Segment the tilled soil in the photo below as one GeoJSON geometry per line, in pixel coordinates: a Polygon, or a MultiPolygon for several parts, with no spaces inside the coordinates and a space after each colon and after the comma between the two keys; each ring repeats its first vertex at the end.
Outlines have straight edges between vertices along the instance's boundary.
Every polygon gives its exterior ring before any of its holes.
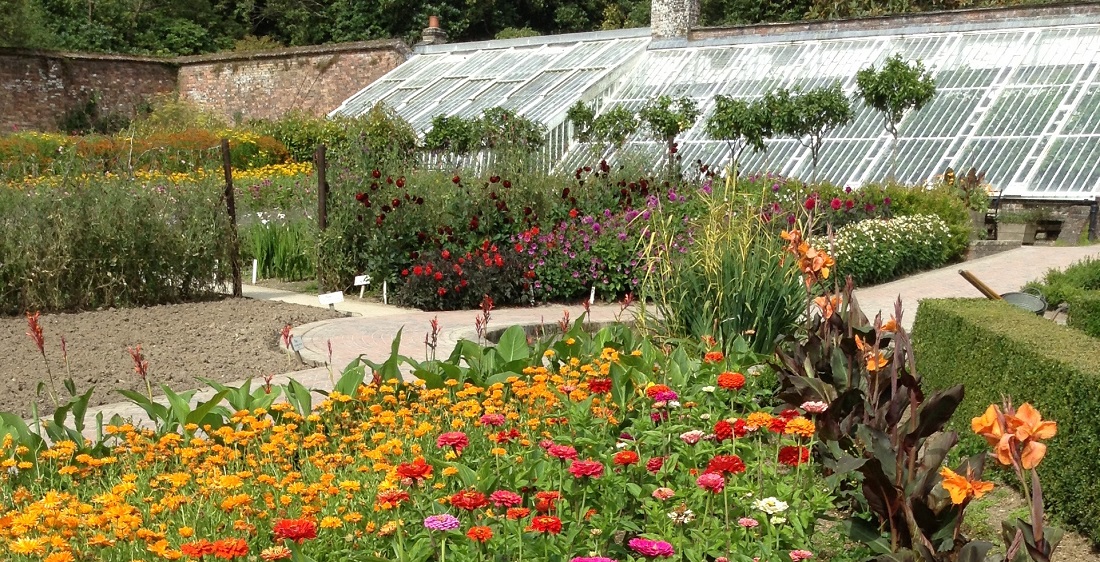
{"type": "MultiPolygon", "coordinates": [[[[127,309],[113,309],[83,313],[43,315],[40,320],[44,335],[46,356],[62,397],[67,395],[62,384],[67,372],[61,349],[61,337],[65,339],[71,376],[80,394],[95,385],[91,406],[125,400],[115,389],[127,389],[145,392],[145,386],[137,374],[127,348],[139,344],[149,365],[148,372],[155,393],[160,394],[159,385],[164,384],[177,392],[206,386],[199,378],[227,382],[287,372],[304,368],[278,348],[280,330],[288,323],[295,326],[344,315],[324,309],[254,299],[226,299],[206,302],[127,309]]],[[[6,343],[6,360],[0,362],[0,412],[13,412],[25,418],[31,415],[31,405],[37,401],[40,413],[53,411],[45,390],[36,398],[39,382],[49,381],[44,360],[28,333],[27,320],[22,317],[0,317],[0,340],[6,343]]]]}

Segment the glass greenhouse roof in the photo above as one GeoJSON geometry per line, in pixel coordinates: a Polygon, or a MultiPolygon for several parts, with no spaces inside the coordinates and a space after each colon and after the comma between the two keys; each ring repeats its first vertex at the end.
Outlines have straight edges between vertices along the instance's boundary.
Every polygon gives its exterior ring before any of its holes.
{"type": "MultiPolygon", "coordinates": [[[[937,96],[921,111],[908,114],[900,125],[896,178],[911,183],[927,180],[951,167],[960,172],[975,166],[996,189],[1015,197],[1087,199],[1100,195],[1100,12],[1055,25],[1040,19],[1018,20],[1014,28],[1000,21],[994,30],[972,23],[965,29],[938,26],[907,34],[898,29],[834,38],[818,33],[814,37],[750,36],[720,40],[655,42],[646,29],[472,44],[431,47],[348,100],[336,113],[360,114],[378,101],[385,101],[422,132],[437,114],[475,116],[488,107],[503,106],[546,124],[550,132],[548,159],[568,169],[580,164],[592,151],[571,141],[565,112],[577,100],[593,101],[603,109],[618,103],[637,110],[653,95],[694,97],[706,118],[717,94],[752,100],[778,87],[817,87],[837,81],[855,99],[855,72],[895,54],[923,61],[937,81],[937,96]]],[[[892,142],[877,113],[857,102],[854,122],[825,137],[817,177],[839,184],[858,185],[888,177],[892,142]]],[[[745,172],[768,171],[808,178],[812,175],[810,152],[794,139],[775,139],[760,154],[744,153],[741,167],[745,172]]],[[[722,165],[730,158],[725,142],[706,139],[702,120],[679,138],[683,161],[722,165]]],[[[664,145],[638,135],[628,143],[628,150],[651,152],[656,163],[664,145]]]]}

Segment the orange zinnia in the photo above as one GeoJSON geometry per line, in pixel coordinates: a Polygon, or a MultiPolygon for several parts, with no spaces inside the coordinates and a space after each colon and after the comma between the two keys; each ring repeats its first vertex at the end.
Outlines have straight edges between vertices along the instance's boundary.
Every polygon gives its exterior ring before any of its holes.
{"type": "Polygon", "coordinates": [[[466,534],[467,537],[474,541],[483,543],[492,538],[493,534],[492,529],[486,526],[475,526],[470,528],[466,534]]]}
{"type": "Polygon", "coordinates": [[[940,472],[942,479],[942,487],[949,492],[953,504],[958,505],[963,504],[969,497],[979,498],[986,493],[992,490],[995,485],[991,482],[982,481],[970,478],[970,473],[965,476],[956,473],[947,467],[943,467],[940,472]]]}

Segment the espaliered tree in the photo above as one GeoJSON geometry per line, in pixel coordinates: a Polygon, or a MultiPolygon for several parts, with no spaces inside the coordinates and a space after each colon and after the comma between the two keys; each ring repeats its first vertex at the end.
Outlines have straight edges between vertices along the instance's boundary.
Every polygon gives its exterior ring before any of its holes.
{"type": "Polygon", "coordinates": [[[896,54],[886,59],[882,67],[878,70],[873,66],[857,71],[856,78],[859,94],[863,101],[882,115],[884,128],[892,135],[890,180],[895,178],[899,132],[898,126],[909,110],[919,111],[934,97],[936,90],[935,81],[919,60],[909,64],[896,54]]]}
{"type": "Polygon", "coordinates": [[[545,131],[542,125],[524,117],[518,115],[513,111],[498,107],[485,110],[480,118],[465,118],[458,116],[438,115],[432,119],[431,128],[424,135],[424,148],[430,151],[449,155],[453,159],[450,164],[457,164],[457,160],[479,150],[486,150],[496,154],[513,154],[530,155],[545,145],[545,131]]]}
{"type": "Polygon", "coordinates": [[[693,99],[686,97],[675,99],[665,95],[650,99],[643,107],[638,115],[641,120],[654,137],[665,142],[668,156],[668,172],[671,177],[679,177],[676,137],[693,126],[699,117],[700,112],[696,103],[693,99]]]}
{"type": "Polygon", "coordinates": [[[764,98],[750,101],[719,95],[715,99],[715,107],[713,113],[706,119],[705,130],[709,138],[726,141],[730,151],[732,177],[737,177],[739,159],[745,149],[751,147],[755,153],[766,149],[765,140],[773,135],[773,121],[764,98]]]}
{"type": "Polygon", "coordinates": [[[832,85],[792,93],[784,88],[766,96],[764,103],[776,120],[775,132],[798,139],[801,144],[811,150],[813,170],[813,182],[817,181],[817,166],[824,137],[837,128],[850,123],[853,118],[853,110],[850,101],[842,90],[838,81],[832,85]]]}
{"type": "Polygon", "coordinates": [[[615,105],[597,115],[592,107],[579,101],[568,109],[567,117],[573,125],[574,131],[574,138],[580,142],[592,142],[602,144],[601,155],[605,152],[608,147],[616,149],[622,148],[630,136],[637,132],[639,125],[638,117],[634,112],[621,105],[615,105]]]}

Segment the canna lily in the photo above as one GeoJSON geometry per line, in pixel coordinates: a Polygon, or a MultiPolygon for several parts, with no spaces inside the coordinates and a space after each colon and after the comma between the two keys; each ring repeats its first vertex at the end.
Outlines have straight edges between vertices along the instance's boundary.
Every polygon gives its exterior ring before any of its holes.
{"type": "Polygon", "coordinates": [[[943,479],[941,485],[950,495],[953,504],[958,505],[964,503],[967,499],[972,497],[976,499],[995,488],[992,482],[981,481],[971,478],[969,473],[965,476],[959,474],[944,466],[940,471],[940,474],[943,479]]]}
{"type": "Polygon", "coordinates": [[[814,304],[819,307],[825,320],[828,320],[836,311],[840,307],[841,301],[840,296],[833,296],[829,297],[821,296],[814,299],[814,304]]]}
{"type": "Polygon", "coordinates": [[[1012,415],[1007,415],[1005,418],[1009,431],[1014,432],[1016,439],[1022,442],[1032,439],[1040,440],[1052,438],[1057,433],[1057,422],[1042,420],[1041,414],[1029,403],[1025,403],[1012,415]]]}
{"type": "Polygon", "coordinates": [[[996,405],[990,404],[982,416],[971,419],[972,430],[978,435],[984,438],[990,446],[995,448],[1005,433],[1004,426],[1004,418],[996,405]]]}
{"type": "Polygon", "coordinates": [[[990,405],[982,416],[972,419],[972,430],[984,438],[994,450],[998,462],[1007,467],[1015,464],[1014,454],[1018,453],[1020,467],[1026,470],[1035,468],[1045,456],[1048,446],[1038,441],[1056,436],[1057,426],[1055,422],[1042,420],[1041,414],[1027,402],[1016,411],[1006,408],[1007,413],[1002,414],[1001,410],[995,405],[990,405]]]}

